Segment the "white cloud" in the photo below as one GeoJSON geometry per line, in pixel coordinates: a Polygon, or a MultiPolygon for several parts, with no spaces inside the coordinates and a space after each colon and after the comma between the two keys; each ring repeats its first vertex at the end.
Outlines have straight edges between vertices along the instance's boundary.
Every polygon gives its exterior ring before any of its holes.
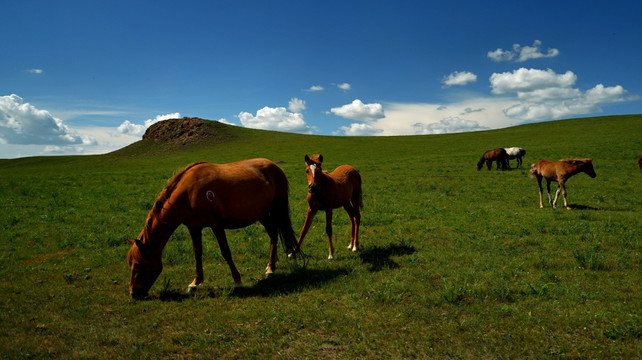
{"type": "Polygon", "coordinates": [[[347,91],[351,89],[351,85],[348,83],[344,83],[346,82],[339,84],[338,83],[337,87],[342,90],[347,91]]]}
{"type": "Polygon", "coordinates": [[[42,74],[44,71],[42,69],[38,69],[34,68],[35,69],[27,69],[26,71],[32,74],[42,74]]]}
{"type": "Polygon", "coordinates": [[[514,62],[523,62],[531,59],[546,58],[551,58],[559,55],[559,50],[554,48],[549,48],[546,53],[542,53],[541,48],[542,42],[539,40],[535,40],[532,46],[522,46],[519,44],[514,44],[512,50],[504,50],[499,48],[494,51],[489,51],[486,56],[496,62],[516,60],[514,62]]]}
{"type": "Polygon", "coordinates": [[[352,103],[344,105],[340,107],[332,108],[330,111],[338,116],[353,120],[369,122],[385,117],[382,105],[378,103],[364,104],[360,99],[355,99],[352,103]]]}
{"type": "Polygon", "coordinates": [[[414,126],[415,130],[415,134],[421,135],[426,134],[441,134],[474,131],[488,129],[488,127],[482,126],[476,121],[463,119],[456,117],[449,117],[436,122],[426,124],[424,123],[416,123],[414,126]]]}
{"type": "Polygon", "coordinates": [[[46,110],[41,110],[26,102],[18,95],[13,94],[6,96],[0,96],[0,138],[4,143],[28,145],[29,144],[62,146],[76,144],[92,145],[96,142],[94,138],[85,135],[81,135],[75,130],[66,125],[62,120],[55,117],[46,110]]]}
{"type": "Polygon", "coordinates": [[[577,77],[572,71],[568,71],[564,74],[557,74],[551,69],[544,70],[520,68],[511,72],[497,73],[493,73],[490,78],[490,82],[493,94],[500,95],[509,93],[530,92],[541,89],[556,88],[568,88],[575,84],[577,77]]]}
{"type": "Polygon", "coordinates": [[[291,98],[288,105],[289,105],[288,108],[291,112],[296,113],[300,113],[304,110],[306,109],[305,101],[297,98],[291,98]]]}
{"type": "Polygon", "coordinates": [[[305,91],[312,92],[323,91],[324,89],[324,87],[319,85],[314,85],[312,86],[305,91]]]}
{"type": "Polygon", "coordinates": [[[238,117],[243,126],[251,128],[282,131],[305,132],[309,132],[310,128],[304,119],[302,113],[291,113],[284,107],[271,108],[267,106],[257,111],[256,116],[246,112],[239,113],[238,117]]]}
{"type": "Polygon", "coordinates": [[[477,81],[477,76],[473,73],[466,71],[458,72],[460,71],[455,71],[442,79],[442,83],[447,87],[455,85],[460,85],[460,86],[468,84],[468,83],[477,81]]]}
{"type": "Polygon", "coordinates": [[[155,123],[164,120],[180,118],[180,113],[176,112],[162,115],[158,115],[154,118],[145,120],[143,124],[137,124],[133,123],[126,119],[117,129],[119,133],[128,135],[137,136],[142,136],[149,127],[155,123]]]}
{"type": "Polygon", "coordinates": [[[626,90],[620,85],[609,87],[599,84],[585,92],[573,87],[577,81],[577,77],[571,70],[563,74],[557,74],[552,69],[542,70],[521,68],[512,72],[492,74],[490,78],[492,93],[498,95],[506,95],[513,94],[517,95],[517,101],[503,110],[506,117],[523,121],[536,121],[557,119],[600,112],[600,104],[635,100],[637,96],[630,96],[626,90]]]}
{"type": "Polygon", "coordinates": [[[345,135],[350,136],[368,136],[375,135],[382,132],[383,130],[377,128],[369,124],[363,123],[353,123],[348,126],[344,126],[340,127],[340,131],[342,131],[345,135]]]}

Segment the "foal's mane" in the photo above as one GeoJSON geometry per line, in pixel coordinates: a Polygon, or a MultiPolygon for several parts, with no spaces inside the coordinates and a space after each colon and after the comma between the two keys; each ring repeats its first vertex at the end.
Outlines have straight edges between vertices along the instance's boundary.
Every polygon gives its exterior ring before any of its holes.
{"type": "Polygon", "coordinates": [[[177,185],[180,181],[185,173],[192,168],[198,165],[206,163],[203,161],[190,164],[167,181],[167,184],[156,199],[153,209],[153,213],[158,216],[161,209],[162,209],[165,203],[175,189],[177,185]]]}

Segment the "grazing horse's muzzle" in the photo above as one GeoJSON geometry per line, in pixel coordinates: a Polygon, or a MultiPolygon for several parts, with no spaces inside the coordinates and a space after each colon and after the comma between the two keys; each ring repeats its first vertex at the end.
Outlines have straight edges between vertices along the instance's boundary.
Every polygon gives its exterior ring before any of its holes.
{"type": "Polygon", "coordinates": [[[309,184],[309,193],[312,194],[316,192],[317,186],[316,184],[309,184]]]}
{"type": "Polygon", "coordinates": [[[132,299],[137,300],[142,300],[146,298],[148,294],[146,292],[144,293],[137,293],[133,291],[130,291],[130,296],[131,294],[132,299]]]}

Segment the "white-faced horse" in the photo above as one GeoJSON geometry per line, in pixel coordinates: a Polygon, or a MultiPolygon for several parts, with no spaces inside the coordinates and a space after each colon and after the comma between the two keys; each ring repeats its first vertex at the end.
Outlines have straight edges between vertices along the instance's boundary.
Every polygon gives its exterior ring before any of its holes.
{"type": "Polygon", "coordinates": [[[522,158],[526,153],[526,152],[523,148],[517,147],[511,147],[509,148],[504,148],[508,156],[507,159],[508,168],[510,168],[510,165],[509,160],[514,159],[516,159],[517,163],[517,167],[521,167],[522,165],[522,158]]]}

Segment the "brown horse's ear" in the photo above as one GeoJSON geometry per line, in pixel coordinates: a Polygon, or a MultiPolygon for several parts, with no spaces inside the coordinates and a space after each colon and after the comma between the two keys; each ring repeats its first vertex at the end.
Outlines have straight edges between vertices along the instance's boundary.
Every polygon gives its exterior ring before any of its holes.
{"type": "Polygon", "coordinates": [[[148,246],[143,243],[138,239],[134,240],[134,241],[136,245],[142,253],[144,253],[148,251],[148,246]]]}
{"type": "Polygon", "coordinates": [[[319,154],[318,159],[319,163],[322,163],[323,162],[323,158],[322,154],[319,154]]]}
{"type": "Polygon", "coordinates": [[[304,160],[306,164],[309,164],[310,160],[309,156],[306,154],[304,160]]]}
{"type": "Polygon", "coordinates": [[[133,240],[127,239],[127,242],[132,245],[136,244],[135,243],[135,241],[133,240]]]}

